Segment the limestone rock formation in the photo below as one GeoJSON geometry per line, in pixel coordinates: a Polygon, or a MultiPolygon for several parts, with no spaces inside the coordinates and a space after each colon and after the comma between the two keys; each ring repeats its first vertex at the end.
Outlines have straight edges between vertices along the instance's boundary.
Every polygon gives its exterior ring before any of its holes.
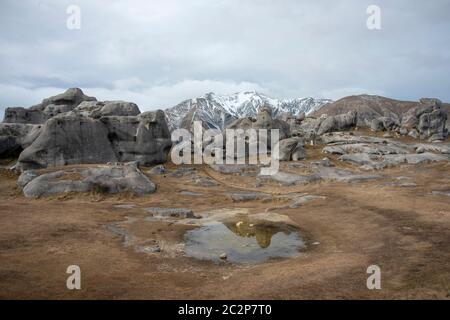
{"type": "Polygon", "coordinates": [[[100,121],[78,115],[62,115],[50,119],[43,125],[42,130],[38,138],[20,154],[18,161],[18,168],[23,170],[37,168],[43,168],[49,166],[58,166],[71,164],[90,163],[105,163],[118,160],[108,139],[108,132],[106,128],[100,121]]]}
{"type": "Polygon", "coordinates": [[[26,109],[21,107],[13,108],[6,108],[3,123],[19,123],[38,124],[42,124],[47,120],[59,114],[71,111],[72,110],[83,101],[96,101],[96,98],[87,96],[78,88],[71,88],[62,93],[45,99],[39,104],[26,109]]]}
{"type": "Polygon", "coordinates": [[[6,157],[15,156],[19,155],[22,150],[29,146],[39,135],[41,130],[41,125],[26,124],[18,123],[0,123],[0,157],[6,157]]]}
{"type": "Polygon", "coordinates": [[[20,154],[16,168],[22,170],[71,164],[139,161],[140,164],[156,164],[165,162],[172,143],[163,111],[141,113],[137,105],[131,102],[119,101],[98,101],[94,98],[87,96],[78,88],[72,88],[63,93],[43,100],[41,104],[32,107],[28,109],[20,108],[6,110],[4,123],[0,124],[0,157],[16,156],[20,154]]]}
{"type": "Polygon", "coordinates": [[[306,158],[306,151],[304,147],[304,143],[302,138],[297,137],[293,137],[281,140],[278,142],[279,154],[279,161],[288,161],[292,160],[296,161],[301,160],[306,158]]]}
{"type": "Polygon", "coordinates": [[[441,108],[442,103],[438,99],[426,98],[422,98],[418,106],[409,110],[408,111],[403,118],[401,124],[401,133],[407,133],[411,136],[416,137],[420,137],[422,139],[429,139],[430,141],[447,139],[448,131],[446,127],[447,115],[441,108]],[[415,129],[418,132],[414,132],[415,129]]]}
{"type": "Polygon", "coordinates": [[[75,168],[46,173],[36,176],[32,176],[29,171],[25,171],[19,178],[23,187],[23,192],[26,197],[38,197],[71,192],[83,192],[94,191],[104,193],[108,193],[131,192],[137,194],[145,194],[154,192],[156,189],[155,185],[140,171],[136,162],[115,166],[100,166],[88,168],[75,168]]]}
{"type": "Polygon", "coordinates": [[[140,114],[140,110],[136,104],[130,102],[120,101],[82,101],[73,111],[89,117],[95,118],[99,118],[105,116],[136,116],[140,114]]]}
{"type": "Polygon", "coordinates": [[[172,145],[169,129],[168,129],[163,111],[159,110],[154,112],[146,112],[136,116],[121,117],[117,116],[103,117],[99,120],[104,124],[108,131],[107,136],[117,157],[118,161],[126,162],[127,161],[138,161],[142,165],[148,165],[166,162],[168,153],[172,145]]]}
{"type": "Polygon", "coordinates": [[[355,126],[357,122],[357,112],[353,111],[347,112],[349,113],[333,116],[327,117],[320,125],[317,131],[317,135],[321,135],[329,132],[340,131],[351,128],[355,126]]]}

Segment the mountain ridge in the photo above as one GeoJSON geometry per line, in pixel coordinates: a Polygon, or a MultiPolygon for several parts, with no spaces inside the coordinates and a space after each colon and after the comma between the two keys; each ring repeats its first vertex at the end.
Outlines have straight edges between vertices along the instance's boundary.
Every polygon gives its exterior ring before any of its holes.
{"type": "Polygon", "coordinates": [[[200,97],[185,100],[174,106],[164,110],[169,128],[172,130],[180,127],[188,129],[193,121],[198,120],[204,123],[205,128],[223,129],[229,123],[237,118],[250,117],[255,117],[258,111],[263,105],[267,105],[271,107],[275,117],[287,112],[297,115],[301,113],[310,114],[325,105],[334,102],[330,99],[317,99],[310,97],[287,99],[278,99],[272,98],[256,91],[245,91],[227,95],[220,95],[210,92],[200,97]]]}

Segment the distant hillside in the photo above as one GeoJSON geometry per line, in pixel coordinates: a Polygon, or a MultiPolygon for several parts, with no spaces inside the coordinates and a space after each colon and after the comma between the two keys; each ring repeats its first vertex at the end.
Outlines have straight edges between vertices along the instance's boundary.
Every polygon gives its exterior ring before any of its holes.
{"type": "MultiPolygon", "coordinates": [[[[311,115],[318,118],[321,114],[334,115],[350,112],[348,111],[358,111],[358,121],[360,126],[365,119],[371,119],[380,116],[397,116],[399,119],[409,109],[417,106],[419,102],[405,101],[397,100],[374,95],[359,95],[355,96],[348,96],[331,103],[325,105],[321,108],[313,112],[311,115]]],[[[450,104],[443,102],[442,109],[448,114],[447,127],[450,125],[450,104]]]]}

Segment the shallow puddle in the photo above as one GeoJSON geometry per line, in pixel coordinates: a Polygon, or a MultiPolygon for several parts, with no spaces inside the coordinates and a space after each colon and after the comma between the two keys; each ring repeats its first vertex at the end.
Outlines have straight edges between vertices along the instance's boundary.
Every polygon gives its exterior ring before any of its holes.
{"type": "Polygon", "coordinates": [[[212,222],[196,229],[188,231],[185,236],[186,240],[185,252],[187,256],[199,259],[206,260],[220,261],[225,259],[221,259],[221,255],[226,254],[226,260],[235,263],[258,263],[263,262],[272,258],[287,258],[299,256],[301,250],[305,248],[305,244],[296,228],[285,224],[257,223],[252,223],[240,220],[229,222],[212,222]]]}

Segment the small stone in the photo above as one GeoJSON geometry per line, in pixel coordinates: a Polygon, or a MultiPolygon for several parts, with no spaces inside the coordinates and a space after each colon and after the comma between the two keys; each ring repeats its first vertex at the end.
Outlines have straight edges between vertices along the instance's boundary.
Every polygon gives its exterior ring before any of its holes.
{"type": "Polygon", "coordinates": [[[236,223],[236,227],[240,227],[243,223],[244,222],[240,221],[236,223]]]}
{"type": "Polygon", "coordinates": [[[225,253],[221,253],[223,254],[220,254],[219,258],[222,260],[226,260],[227,258],[227,254],[225,253]]]}
{"type": "Polygon", "coordinates": [[[321,243],[319,242],[313,242],[312,245],[319,245],[321,243]]]}

